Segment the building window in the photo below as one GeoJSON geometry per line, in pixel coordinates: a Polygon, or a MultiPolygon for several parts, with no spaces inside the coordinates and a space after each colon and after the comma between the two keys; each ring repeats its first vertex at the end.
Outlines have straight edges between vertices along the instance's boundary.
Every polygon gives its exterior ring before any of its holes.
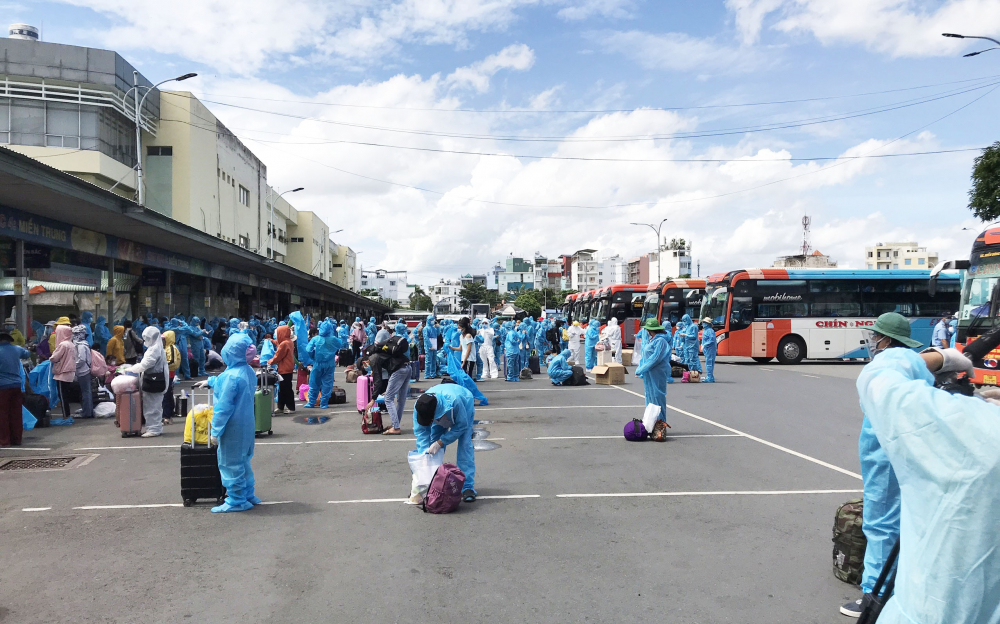
{"type": "Polygon", "coordinates": [[[249,238],[246,236],[240,235],[239,238],[239,245],[244,248],[248,248],[249,242],[249,238]]]}
{"type": "Polygon", "coordinates": [[[904,265],[908,266],[912,264],[911,259],[907,258],[908,259],[904,259],[904,265]]]}
{"type": "Polygon", "coordinates": [[[239,188],[239,202],[245,206],[249,207],[249,200],[250,202],[249,195],[250,195],[249,190],[241,185],[239,188]]]}
{"type": "Polygon", "coordinates": [[[396,284],[396,282],[394,281],[390,281],[389,284],[391,286],[395,286],[396,284]]]}
{"type": "Polygon", "coordinates": [[[172,156],[172,146],[149,146],[147,149],[147,156],[172,156]]]}
{"type": "Polygon", "coordinates": [[[898,262],[897,264],[893,264],[893,269],[898,269],[899,267],[898,262]]]}
{"type": "Polygon", "coordinates": [[[898,257],[899,252],[898,251],[894,251],[893,253],[893,257],[898,257]]]}
{"type": "Polygon", "coordinates": [[[869,258],[873,257],[873,252],[869,251],[867,255],[869,258]]]}
{"type": "Polygon", "coordinates": [[[925,265],[926,263],[926,259],[924,258],[919,258],[918,261],[918,265],[925,265]]]}
{"type": "Polygon", "coordinates": [[[300,242],[298,243],[304,242],[304,237],[292,237],[288,240],[292,243],[293,243],[300,242]]]}

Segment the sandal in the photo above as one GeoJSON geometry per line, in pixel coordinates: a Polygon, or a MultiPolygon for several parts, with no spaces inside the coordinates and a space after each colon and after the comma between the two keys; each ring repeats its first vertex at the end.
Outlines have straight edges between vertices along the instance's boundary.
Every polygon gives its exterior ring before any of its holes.
{"type": "Polygon", "coordinates": [[[402,432],[401,429],[395,429],[395,430],[390,428],[383,431],[382,435],[401,435],[402,432]]]}

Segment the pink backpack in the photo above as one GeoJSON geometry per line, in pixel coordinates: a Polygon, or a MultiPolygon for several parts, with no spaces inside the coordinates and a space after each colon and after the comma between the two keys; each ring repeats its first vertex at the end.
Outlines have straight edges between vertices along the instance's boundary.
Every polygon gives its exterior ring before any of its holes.
{"type": "Polygon", "coordinates": [[[444,462],[435,472],[423,501],[423,511],[436,514],[444,514],[456,511],[462,499],[462,492],[465,481],[465,474],[454,464],[444,462]]]}
{"type": "Polygon", "coordinates": [[[108,367],[104,358],[97,350],[91,350],[91,375],[102,380],[108,371],[108,367]]]}

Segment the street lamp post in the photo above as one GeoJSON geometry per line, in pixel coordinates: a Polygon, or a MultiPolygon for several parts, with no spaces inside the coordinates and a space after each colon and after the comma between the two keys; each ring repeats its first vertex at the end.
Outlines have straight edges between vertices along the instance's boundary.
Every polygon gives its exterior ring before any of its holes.
{"type": "MultiPolygon", "coordinates": [[[[269,250],[268,259],[273,261],[274,259],[273,243],[274,233],[273,221],[274,209],[273,188],[269,186],[270,204],[269,231],[269,237],[268,246],[269,250]]],[[[304,190],[303,186],[280,193],[278,198],[287,193],[294,193],[304,190]]]]}
{"type": "Polygon", "coordinates": [[[651,228],[656,233],[657,249],[657,282],[661,281],[662,248],[661,250],[660,234],[662,226],[668,219],[664,218],[657,226],[647,223],[631,223],[631,225],[644,225],[651,228]]]}
{"type": "Polygon", "coordinates": [[[997,40],[990,37],[980,36],[970,36],[952,33],[943,33],[942,36],[951,38],[968,39],[980,39],[989,41],[997,45],[996,46],[982,50],[970,53],[964,55],[964,57],[970,57],[978,55],[991,50],[1000,49],[1000,41],[997,40]]]}
{"type": "Polygon", "coordinates": [[[173,78],[162,81],[151,87],[142,86],[138,84],[138,73],[135,69],[133,72],[133,80],[134,86],[124,94],[123,102],[134,89],[135,115],[136,146],[137,166],[136,164],[137,177],[137,202],[140,206],[144,206],[145,193],[144,195],[142,160],[141,139],[141,110],[145,100],[149,93],[165,83],[175,81],[183,81],[196,76],[196,73],[189,73],[173,78]],[[139,95],[139,89],[146,89],[145,93],[140,100],[139,95]]]}

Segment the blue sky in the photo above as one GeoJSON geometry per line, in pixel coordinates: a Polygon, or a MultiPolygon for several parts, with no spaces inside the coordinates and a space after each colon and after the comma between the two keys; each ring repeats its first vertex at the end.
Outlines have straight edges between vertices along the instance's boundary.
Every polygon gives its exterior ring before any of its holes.
{"type": "Polygon", "coordinates": [[[153,81],[194,69],[201,76],[185,84],[225,122],[268,164],[271,182],[281,187],[305,186],[295,205],[317,211],[359,251],[366,267],[408,269],[420,284],[485,269],[509,253],[554,255],[588,247],[632,257],[653,247],[649,233],[628,223],[669,218],[666,234],[692,240],[702,273],[771,264],[775,256],[793,253],[800,242],[799,221],[806,211],[813,217],[813,245],[848,266],[860,267],[864,245],[887,240],[916,240],[947,257],[965,255],[976,224],[965,205],[974,152],[844,161],[788,161],[809,158],[969,149],[1000,139],[1000,91],[1000,51],[963,59],[977,44],[942,38],[940,32],[1000,35],[1000,4],[993,0],[729,0],[725,2],[626,0],[307,0],[223,2],[177,0],[172,3],[112,0],[3,4],[8,19],[43,25],[45,40],[116,49],[153,81]],[[854,115],[858,117],[798,127],[746,133],[748,127],[854,115]],[[367,129],[266,114],[264,110],[395,130],[367,129]],[[526,156],[652,159],[658,162],[546,160],[526,156]],[[656,110],[708,106],[828,98],[761,106],[656,110]],[[408,150],[399,147],[517,155],[501,157],[408,150]],[[529,113],[466,112],[457,110],[529,109],[529,113]],[[714,136],[648,139],[679,133],[714,136]],[[225,101],[259,111],[225,107],[225,101]]]}

